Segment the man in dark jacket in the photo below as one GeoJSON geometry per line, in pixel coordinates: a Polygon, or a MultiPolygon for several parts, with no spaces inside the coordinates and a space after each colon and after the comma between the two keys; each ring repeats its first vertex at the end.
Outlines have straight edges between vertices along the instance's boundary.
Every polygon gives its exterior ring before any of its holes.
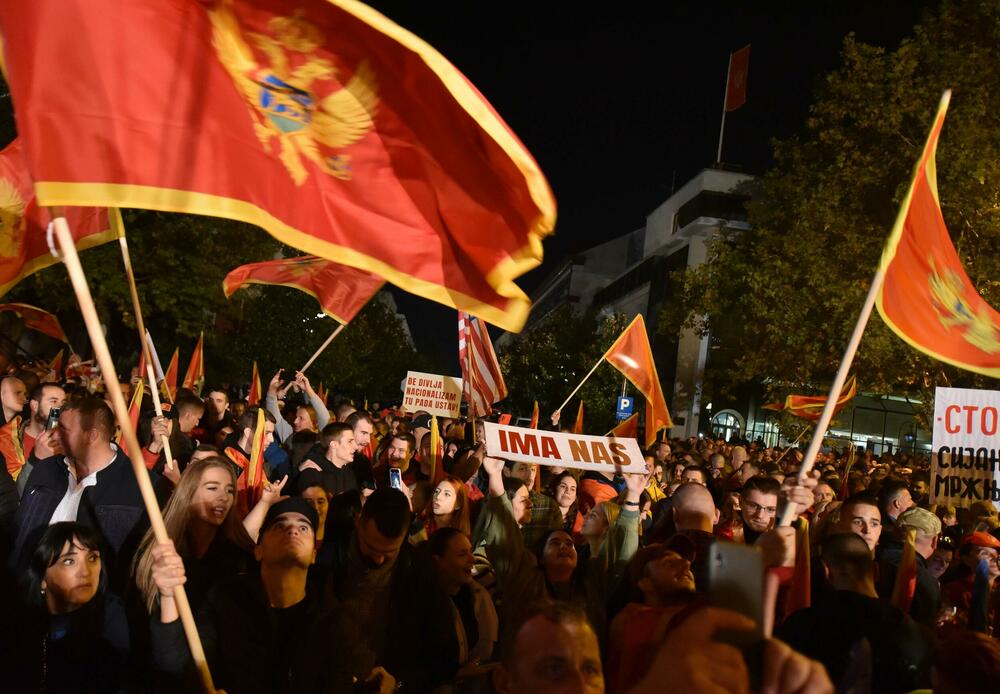
{"type": "Polygon", "coordinates": [[[874,561],[866,542],[854,532],[831,535],[822,543],[822,562],[832,589],[813,606],[794,613],[779,627],[777,636],[802,653],[822,662],[839,691],[848,691],[870,678],[870,692],[897,692],[930,687],[930,661],[933,651],[930,634],[900,610],[879,599],[874,586],[874,561]]]}
{"type": "Polygon", "coordinates": [[[419,553],[406,541],[411,515],[408,501],[402,492],[382,486],[369,496],[355,525],[345,561],[331,570],[332,587],[343,611],[377,664],[385,668],[402,684],[404,691],[427,692],[452,680],[458,667],[458,646],[450,600],[436,579],[429,558],[419,553]]]}
{"type": "Polygon", "coordinates": [[[19,574],[25,571],[39,539],[50,524],[61,521],[76,521],[99,531],[107,545],[112,590],[117,591],[124,587],[128,577],[129,563],[148,524],[144,505],[130,459],[111,442],[114,431],[114,417],[104,400],[88,397],[66,406],[60,416],[56,434],[64,454],[50,456],[40,440],[35,452],[46,456],[36,464],[25,487],[14,523],[14,545],[10,562],[11,568],[19,574]]]}
{"type": "Polygon", "coordinates": [[[940,584],[928,568],[927,561],[934,553],[942,526],[936,515],[925,509],[914,507],[902,513],[896,520],[894,541],[888,542],[884,533],[876,554],[879,565],[878,593],[885,600],[891,598],[897,574],[904,552],[902,539],[910,528],[915,529],[916,567],[916,585],[909,614],[917,622],[929,627],[934,626],[940,606],[940,584]]]}
{"type": "MultiPolygon", "coordinates": [[[[259,574],[239,576],[214,587],[197,614],[198,629],[215,685],[231,694],[259,694],[337,693],[351,690],[356,680],[372,679],[375,691],[393,691],[395,680],[382,669],[372,669],[372,661],[361,649],[349,623],[321,590],[314,590],[307,580],[308,570],[315,559],[315,530],[318,520],[317,512],[302,498],[295,497],[281,501],[270,508],[261,529],[254,556],[260,561],[259,574]]],[[[170,543],[155,546],[153,575],[160,593],[160,609],[151,619],[154,667],[161,675],[178,677],[189,671],[191,659],[172,594],[175,587],[184,581],[184,564],[170,543]]]]}

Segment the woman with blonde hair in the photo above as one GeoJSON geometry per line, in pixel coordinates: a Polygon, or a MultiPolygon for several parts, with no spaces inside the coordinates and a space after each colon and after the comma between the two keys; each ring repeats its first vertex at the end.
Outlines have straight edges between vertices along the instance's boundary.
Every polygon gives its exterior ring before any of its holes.
{"type": "MultiPolygon", "coordinates": [[[[185,588],[192,609],[196,609],[215,583],[243,572],[253,561],[254,536],[259,528],[267,509],[280,498],[280,491],[286,481],[267,485],[261,500],[243,522],[236,509],[236,472],[232,463],[223,456],[215,455],[190,463],[182,475],[163,513],[166,529],[185,565],[185,588]]],[[[136,556],[135,567],[136,582],[148,611],[152,612],[157,605],[158,593],[152,574],[154,537],[151,529],[143,539],[136,556]]]]}

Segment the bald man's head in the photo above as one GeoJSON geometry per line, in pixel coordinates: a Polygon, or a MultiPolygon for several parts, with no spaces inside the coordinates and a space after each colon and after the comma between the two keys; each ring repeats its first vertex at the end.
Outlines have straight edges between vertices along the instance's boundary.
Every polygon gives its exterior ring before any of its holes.
{"type": "Polygon", "coordinates": [[[693,483],[684,483],[671,495],[675,524],[678,530],[702,530],[710,532],[719,519],[719,512],[709,491],[704,485],[693,483]]]}

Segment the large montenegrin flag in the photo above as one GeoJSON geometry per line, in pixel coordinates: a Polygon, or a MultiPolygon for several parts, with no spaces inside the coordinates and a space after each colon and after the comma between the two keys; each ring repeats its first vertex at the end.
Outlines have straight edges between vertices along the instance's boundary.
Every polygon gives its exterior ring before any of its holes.
{"type": "Polygon", "coordinates": [[[282,242],[313,255],[371,272],[410,292],[471,313],[508,330],[519,331],[527,317],[531,302],[513,280],[542,262],[542,239],[555,228],[556,207],[549,185],[530,153],[475,87],[429,44],[356,0],[144,0],[33,0],[0,3],[0,20],[7,74],[39,204],[132,207],[219,216],[259,225],[282,242]]]}
{"type": "Polygon", "coordinates": [[[1000,377],[1000,314],[985,302],[965,272],[945,224],[938,197],[935,154],[951,93],[945,92],[932,128],[914,172],[913,178],[882,256],[880,270],[885,273],[884,283],[876,298],[876,305],[885,323],[908,344],[934,358],[960,368],[994,377],[1000,377]]]}

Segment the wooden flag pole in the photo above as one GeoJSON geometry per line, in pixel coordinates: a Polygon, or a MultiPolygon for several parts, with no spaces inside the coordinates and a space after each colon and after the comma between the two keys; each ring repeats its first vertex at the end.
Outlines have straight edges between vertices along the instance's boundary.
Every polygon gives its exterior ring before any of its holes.
{"type": "MultiPolygon", "coordinates": [[[[147,377],[150,385],[155,412],[157,417],[162,418],[163,414],[155,379],[155,375],[151,364],[146,360],[147,377]]],[[[167,434],[161,434],[161,442],[164,454],[167,469],[173,470],[174,464],[167,434]]]]}
{"type": "MultiPolygon", "coordinates": [[[[149,347],[146,338],[146,331],[132,265],[127,242],[122,229],[119,241],[122,257],[130,290],[137,327],[139,334],[141,351],[147,364],[152,363],[149,347]]],[[[140,381],[144,378],[144,374],[138,374],[140,381]]],[[[108,214],[115,214],[118,210],[114,210],[108,214]]]]}
{"type": "Polygon", "coordinates": [[[556,411],[560,412],[570,401],[601,364],[604,360],[604,354],[602,356],[590,371],[565,400],[562,404],[556,411]]]}
{"type": "Polygon", "coordinates": [[[792,443],[789,447],[787,447],[775,462],[775,464],[779,463],[785,456],[789,451],[796,447],[796,446],[808,430],[809,428],[807,424],[800,433],[792,443]]]}
{"type": "Polygon", "coordinates": [[[346,324],[340,324],[335,330],[319,348],[299,371],[304,373],[333,341],[336,337],[346,326],[346,324]]]}
{"type": "MultiPolygon", "coordinates": [[[[862,337],[875,305],[876,299],[885,279],[885,273],[881,266],[874,276],[867,296],[835,377],[809,447],[797,478],[800,483],[806,479],[813,466],[834,413],[862,337]]],[[[797,504],[789,503],[784,507],[778,526],[789,526],[798,513],[797,504]]]]}
{"type": "MultiPolygon", "coordinates": [[[[90,290],[66,219],[54,210],[57,215],[52,223],[62,260],[68,271],[107,390],[113,410],[118,421],[155,538],[159,544],[170,540],[141,451],[119,384],[110,352],[104,336],[90,290]]],[[[174,598],[194,662],[197,668],[205,690],[211,694],[216,692],[188,600],[182,585],[174,588],[174,598]]]]}

